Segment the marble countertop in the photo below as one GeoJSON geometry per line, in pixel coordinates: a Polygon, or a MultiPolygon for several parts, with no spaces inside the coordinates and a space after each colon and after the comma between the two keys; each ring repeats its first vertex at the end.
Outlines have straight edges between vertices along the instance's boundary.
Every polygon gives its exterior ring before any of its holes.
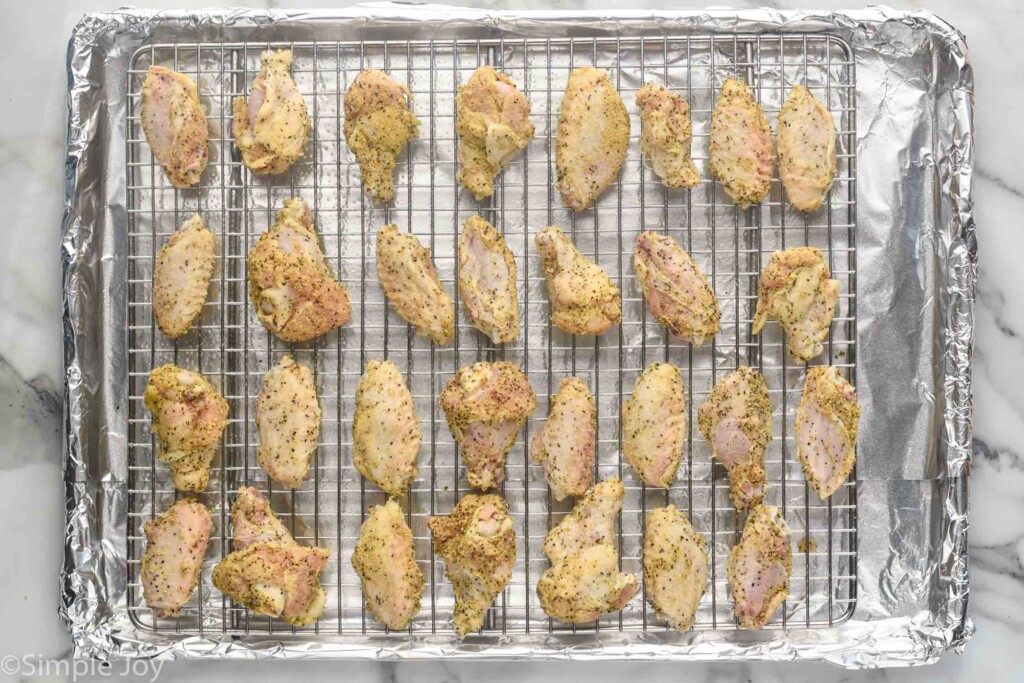
{"type": "MultiPolygon", "coordinates": [[[[1024,107],[1024,44],[1017,29],[1024,20],[1024,4],[1014,0],[915,0],[888,3],[904,9],[928,8],[967,34],[976,81],[977,159],[974,196],[981,266],[974,373],[976,455],[971,482],[971,613],[978,630],[963,656],[949,655],[932,667],[870,672],[844,672],[829,666],[785,664],[495,663],[482,664],[260,663],[258,676],[265,681],[344,674],[348,680],[513,681],[536,678],[720,681],[984,681],[988,683],[1022,680],[1017,656],[1024,650],[1024,451],[1018,440],[1024,441],[1024,306],[1024,273],[1019,266],[1015,224],[1024,213],[1024,183],[1014,171],[1024,152],[1017,97],[1024,107]]],[[[62,196],[66,75],[64,65],[67,38],[81,14],[117,6],[98,0],[54,0],[20,4],[0,28],[7,60],[0,104],[0,180],[8,205],[5,249],[0,251],[0,491],[0,546],[8,550],[0,567],[0,582],[7,587],[0,602],[0,654],[58,660],[67,655],[71,644],[57,617],[57,577],[62,555],[63,502],[60,482],[62,382],[60,270],[58,260],[62,196]]],[[[252,678],[258,670],[246,662],[168,663],[157,678],[162,681],[195,679],[222,681],[252,678]]],[[[852,7],[867,4],[848,0],[799,0],[739,2],[735,5],[852,7]]],[[[249,1],[254,6],[338,7],[339,0],[249,1]]],[[[209,5],[211,1],[136,2],[144,7],[209,5]]],[[[644,0],[653,7],[704,6],[704,2],[644,0]]],[[[561,6],[612,7],[621,2],[571,0],[561,6]]],[[[526,6],[543,7],[546,3],[527,0],[526,6]]],[[[469,4],[506,5],[503,0],[469,4]]]]}

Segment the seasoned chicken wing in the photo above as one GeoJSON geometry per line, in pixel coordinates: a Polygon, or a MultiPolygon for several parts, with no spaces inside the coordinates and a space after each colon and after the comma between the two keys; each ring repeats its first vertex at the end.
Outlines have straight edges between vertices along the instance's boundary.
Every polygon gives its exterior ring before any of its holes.
{"type": "Polygon", "coordinates": [[[691,157],[692,126],[689,105],[681,95],[673,93],[660,84],[648,83],[636,93],[636,104],[640,108],[641,128],[640,145],[642,152],[650,158],[654,171],[669,188],[675,189],[692,187],[700,183],[700,176],[697,168],[691,157]]]}
{"type": "Polygon", "coordinates": [[[673,505],[651,511],[647,516],[644,532],[643,571],[646,597],[654,607],[659,618],[666,620],[671,628],[683,632],[692,628],[699,603],[708,586],[708,558],[705,538],[695,531],[684,513],[673,505]]]}
{"type": "Polygon", "coordinates": [[[789,528],[778,508],[759,505],[750,510],[740,540],[730,553],[728,564],[728,581],[735,604],[735,613],[741,627],[751,629],[760,629],[771,620],[778,608],[783,605],[788,594],[790,576],[792,569],[792,554],[789,528]]]}
{"type": "Polygon", "coordinates": [[[527,377],[517,365],[507,362],[479,362],[461,369],[449,382],[438,399],[445,413],[449,429],[461,449],[461,454],[468,470],[467,475],[470,486],[485,490],[497,487],[505,478],[504,468],[506,458],[526,420],[536,407],[536,397],[527,377]]]}
{"type": "Polygon", "coordinates": [[[542,264],[551,306],[551,323],[570,334],[589,335],[599,335],[621,320],[621,294],[606,272],[598,265],[581,254],[567,236],[556,226],[548,226],[536,234],[536,242],[542,257],[542,264]]]}
{"type": "Polygon", "coordinates": [[[431,258],[431,251],[422,245],[415,236],[401,231],[394,225],[386,225],[380,229],[377,235],[377,274],[389,301],[401,317],[416,328],[417,333],[430,337],[437,344],[445,344],[454,337],[454,304],[443,288],[431,258]]]}
{"type": "Polygon", "coordinates": [[[448,517],[431,517],[428,522],[434,538],[436,552],[445,562],[445,572],[455,592],[454,628],[460,637],[481,629],[487,608],[509,582],[516,553],[513,520],[509,517],[507,506],[499,496],[470,494],[461,499],[448,517]]]}
{"type": "Polygon", "coordinates": [[[833,117],[824,104],[817,100],[806,87],[798,85],[792,89],[779,114],[777,140],[780,176],[787,196],[791,204],[800,211],[816,211],[827,196],[836,172],[836,132],[833,117]]]}
{"type": "Polygon", "coordinates": [[[353,464],[361,474],[390,495],[400,496],[405,493],[418,473],[416,462],[421,443],[419,420],[415,412],[413,398],[398,368],[392,361],[369,361],[356,389],[356,406],[352,424],[353,436],[353,464]]]}
{"type": "Polygon", "coordinates": [[[294,58],[290,50],[267,50],[260,54],[261,66],[248,98],[236,97],[233,104],[232,131],[244,164],[255,174],[277,174],[285,172],[303,155],[310,127],[310,120],[305,102],[289,72],[294,58]]]}
{"type": "Polygon", "coordinates": [[[397,159],[409,141],[418,137],[420,121],[410,110],[411,94],[407,86],[397,83],[386,74],[374,69],[365,69],[356,78],[344,96],[344,135],[359,164],[363,183],[373,202],[386,203],[394,198],[394,173],[397,159]]]}
{"type": "Polygon", "coordinates": [[[855,446],[861,409],[856,397],[855,388],[833,367],[818,366],[808,369],[804,389],[797,412],[796,431],[797,455],[811,488],[824,500],[830,497],[848,477],[855,463],[855,446]]]}
{"type": "Polygon", "coordinates": [[[195,214],[174,233],[161,248],[155,264],[153,279],[153,311],[158,327],[168,337],[177,338],[185,334],[200,315],[205,302],[215,263],[214,247],[215,243],[214,234],[205,227],[199,215],[195,214]]]}
{"type": "Polygon", "coordinates": [[[650,231],[644,231],[638,238],[634,252],[634,268],[652,315],[673,334],[684,341],[700,346],[719,331],[720,307],[708,280],[690,255],[671,237],[650,231]]]}
{"type": "Polygon", "coordinates": [[[616,546],[615,524],[623,503],[625,488],[620,479],[613,478],[600,482],[586,492],[575,505],[571,513],[547,533],[543,546],[544,552],[553,564],[558,564],[570,556],[590,546],[604,544],[616,546]]]}
{"type": "Polygon", "coordinates": [[[506,167],[513,156],[525,147],[534,136],[534,125],[530,118],[530,103],[511,78],[485,64],[475,70],[466,85],[460,87],[456,102],[457,111],[456,130],[459,140],[458,160],[460,168],[457,175],[458,182],[478,200],[491,196],[494,190],[494,178],[506,167]]]}
{"type": "Polygon", "coordinates": [[[624,403],[622,410],[623,456],[632,466],[637,475],[649,486],[669,488],[676,477],[686,436],[687,420],[684,383],[681,373],[675,365],[664,363],[652,363],[636,380],[631,398],[624,403]]]}
{"type": "Polygon", "coordinates": [[[140,571],[144,597],[147,605],[156,612],[158,617],[176,617],[198,584],[212,526],[212,515],[206,507],[197,501],[189,499],[181,499],[176,502],[163,514],[145,523],[143,528],[148,543],[141,560],[140,571]]]}
{"type": "Polygon", "coordinates": [[[712,455],[724,465],[729,475],[731,499],[738,511],[760,504],[765,491],[766,481],[764,458],[767,445],[771,438],[772,413],[766,381],[760,373],[748,367],[742,367],[729,374],[715,385],[707,399],[700,407],[698,415],[699,428],[712,449],[712,455]]]}
{"type": "Polygon", "coordinates": [[[568,78],[557,129],[556,156],[557,188],[561,192],[565,206],[575,210],[583,210],[592,205],[603,191],[614,182],[625,159],[629,142],[630,124],[628,113],[619,93],[615,90],[606,72],[592,67],[574,69],[568,78]]]}
{"type": "Polygon", "coordinates": [[[392,499],[385,504],[372,507],[363,525],[351,559],[352,565],[362,582],[362,592],[368,609],[377,621],[392,629],[400,630],[408,628],[413,618],[420,611],[420,599],[425,587],[424,576],[416,562],[412,533],[398,504],[392,499]]]}
{"type": "Polygon", "coordinates": [[[709,146],[709,169],[712,175],[719,180],[728,196],[743,208],[762,201],[769,192],[773,168],[771,129],[767,116],[744,82],[729,77],[723,85],[721,94],[713,110],[709,146]]]}
{"type": "Polygon", "coordinates": [[[786,334],[787,346],[791,355],[801,361],[808,361],[823,351],[823,341],[828,333],[840,293],[840,282],[833,279],[820,250],[812,247],[797,247],[773,253],[769,264],[761,274],[759,295],[753,323],[753,333],[758,335],[769,317],[778,321],[786,334]]]}
{"type": "Polygon", "coordinates": [[[260,441],[256,460],[273,480],[289,488],[299,488],[307,473],[309,462],[317,447],[322,413],[317,397],[315,380],[309,368],[296,362],[290,355],[285,355],[264,377],[263,386],[255,405],[255,419],[260,441]]]}
{"type": "Polygon", "coordinates": [[[256,543],[267,541],[279,543],[283,545],[297,545],[289,531],[273,511],[269,502],[258,489],[251,487],[241,487],[231,509],[232,525],[232,550],[242,550],[256,543]]]}
{"type": "Polygon", "coordinates": [[[152,430],[157,434],[159,445],[158,459],[170,466],[174,486],[177,490],[196,492],[204,490],[209,480],[209,467],[223,431],[227,424],[228,402],[200,373],[181,369],[171,363],[152,370],[144,394],[144,403],[153,415],[152,430]]]}
{"type": "Polygon", "coordinates": [[[303,200],[294,198],[285,201],[282,209],[278,211],[274,227],[262,234],[248,255],[250,294],[256,312],[265,327],[285,342],[308,341],[348,322],[351,312],[348,293],[343,284],[334,278],[325,260],[311,213],[303,200]]]}
{"type": "Polygon", "coordinates": [[[142,87],[141,126],[153,153],[171,184],[175,187],[184,189],[198,184],[208,161],[208,144],[209,130],[206,116],[199,101],[197,86],[189,76],[155,65],[150,67],[142,87]]]}
{"type": "Polygon", "coordinates": [[[472,216],[465,222],[459,242],[459,288],[466,311],[474,326],[497,344],[515,342],[519,332],[519,310],[517,296],[517,277],[515,261],[501,234],[490,223],[478,216],[472,216]]]}
{"type": "Polygon", "coordinates": [[[544,425],[535,435],[531,445],[532,450],[531,457],[536,462],[542,464],[554,497],[558,502],[569,496],[580,496],[586,491],[592,481],[597,445],[597,420],[595,399],[585,383],[574,377],[561,380],[557,395],[551,399],[550,415],[544,425]]]}

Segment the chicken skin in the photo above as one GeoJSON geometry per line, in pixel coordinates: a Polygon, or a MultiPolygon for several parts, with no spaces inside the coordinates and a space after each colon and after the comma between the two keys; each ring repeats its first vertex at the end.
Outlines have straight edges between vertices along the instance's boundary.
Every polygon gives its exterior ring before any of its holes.
{"type": "Polygon", "coordinates": [[[348,322],[351,312],[348,293],[343,284],[334,278],[325,260],[310,210],[302,199],[294,198],[285,201],[282,209],[278,211],[274,227],[262,234],[248,255],[250,294],[257,315],[268,330],[285,342],[303,342],[322,335],[348,322]]]}
{"type": "Polygon", "coordinates": [[[443,288],[432,260],[430,250],[422,245],[415,236],[401,231],[394,225],[386,225],[378,231],[376,243],[377,249],[376,265],[378,277],[389,300],[397,313],[416,328],[417,333],[427,336],[439,345],[449,342],[454,338],[454,304],[443,288]]]}
{"type": "Polygon", "coordinates": [[[353,464],[362,475],[392,496],[403,496],[418,473],[416,462],[421,443],[419,420],[415,412],[412,394],[406,386],[400,371],[394,362],[369,361],[356,389],[356,406],[353,421],[353,464]]]}
{"type": "Polygon", "coordinates": [[[144,395],[144,403],[153,416],[153,431],[157,434],[159,445],[158,459],[169,465],[175,489],[198,493],[206,488],[209,478],[209,468],[227,421],[229,406],[224,397],[200,374],[169,364],[154,369],[150,375],[144,395]]]}
{"type": "Polygon", "coordinates": [[[213,273],[215,262],[214,248],[215,242],[214,234],[205,227],[199,215],[195,214],[174,233],[161,248],[156,261],[153,278],[153,313],[158,326],[165,335],[173,339],[180,337],[188,331],[199,316],[207,297],[209,283],[213,273]]]}
{"type": "Polygon", "coordinates": [[[147,541],[146,549],[141,560],[140,571],[144,597],[147,604],[160,618],[177,616],[198,584],[212,526],[212,515],[206,507],[197,501],[189,499],[181,499],[176,502],[163,514],[144,524],[144,531],[147,541]]]}
{"type": "Polygon", "coordinates": [[[728,562],[728,582],[734,599],[736,617],[741,627],[751,629],[760,629],[771,620],[779,607],[783,605],[788,594],[792,563],[790,530],[780,511],[774,507],[759,505],[750,510],[739,543],[731,550],[728,562]]]}
{"type": "Polygon", "coordinates": [[[648,83],[636,93],[636,105],[640,108],[641,128],[640,146],[642,152],[650,158],[655,173],[668,188],[676,189],[692,187],[700,183],[700,176],[697,168],[691,157],[692,126],[689,105],[681,95],[675,94],[660,84],[648,83]]]}
{"type": "Polygon", "coordinates": [[[373,506],[361,529],[360,536],[351,559],[352,565],[362,582],[362,592],[368,609],[377,621],[391,629],[400,630],[408,628],[413,618],[420,611],[420,600],[425,587],[424,576],[416,562],[412,533],[403,516],[401,508],[393,499],[384,504],[373,506]]]}
{"type": "Polygon", "coordinates": [[[233,104],[232,131],[244,164],[254,173],[261,175],[284,173],[303,155],[310,128],[310,121],[305,101],[290,73],[293,57],[291,50],[267,50],[260,54],[261,66],[248,98],[236,97],[233,104]]]}
{"type": "Polygon", "coordinates": [[[532,450],[531,457],[536,462],[542,464],[554,497],[558,502],[569,496],[579,496],[586,492],[592,481],[597,447],[597,421],[595,400],[585,383],[574,377],[561,380],[557,395],[551,399],[550,415],[544,425],[535,435],[531,445],[532,450]]]}
{"type": "Polygon", "coordinates": [[[620,479],[613,478],[601,482],[589,489],[575,505],[571,513],[547,533],[543,546],[544,552],[553,564],[558,564],[573,554],[590,546],[604,544],[616,546],[615,524],[622,507],[625,493],[625,488],[620,479]]]}
{"type": "Polygon", "coordinates": [[[255,405],[255,419],[260,441],[257,458],[259,464],[273,480],[289,488],[299,488],[307,473],[310,460],[317,448],[322,412],[318,402],[315,380],[309,368],[296,362],[290,355],[285,355],[264,377],[263,386],[255,405]]]}
{"type": "Polygon", "coordinates": [[[519,310],[517,296],[517,276],[514,258],[503,237],[492,225],[479,216],[472,216],[464,223],[459,242],[459,289],[467,314],[475,327],[491,339],[494,344],[512,343],[519,337],[519,310]]]}
{"type": "Polygon", "coordinates": [[[826,107],[812,95],[806,87],[798,85],[792,89],[779,114],[777,140],[780,176],[788,199],[796,209],[807,212],[815,211],[820,207],[828,193],[836,173],[836,132],[833,117],[826,107]]]}
{"type": "Polygon", "coordinates": [[[847,479],[855,464],[855,446],[861,409],[856,397],[855,388],[833,367],[818,366],[808,369],[803,393],[797,410],[796,433],[797,455],[809,484],[822,500],[828,499],[847,479]]]}
{"type": "Polygon", "coordinates": [[[671,237],[650,231],[644,231],[638,238],[634,252],[634,267],[648,306],[655,318],[677,337],[698,347],[719,332],[720,309],[714,293],[706,277],[688,253],[671,237]]]}
{"type": "Polygon", "coordinates": [[[731,498],[736,509],[741,511],[759,504],[764,496],[766,481],[764,466],[765,451],[771,438],[772,412],[766,381],[760,373],[748,367],[742,367],[731,373],[716,384],[707,399],[699,408],[698,423],[701,432],[712,448],[712,455],[724,465],[729,475],[731,498]]]}
{"type": "Polygon", "coordinates": [[[677,366],[665,363],[652,363],[636,380],[631,398],[624,403],[622,411],[623,455],[643,482],[654,487],[669,488],[676,477],[686,436],[687,422],[684,381],[677,366]]]}
{"type": "Polygon", "coordinates": [[[394,173],[397,159],[409,141],[418,137],[420,121],[409,108],[412,97],[408,87],[396,82],[383,72],[373,69],[365,69],[356,78],[344,96],[344,136],[359,165],[362,181],[373,202],[386,203],[394,198],[394,173]]]}
{"type": "Polygon", "coordinates": [[[536,234],[536,242],[542,257],[542,265],[551,306],[551,323],[569,334],[586,335],[599,335],[621,320],[621,294],[608,275],[601,267],[581,254],[567,236],[556,226],[548,226],[536,234]]]}
{"type": "Polygon", "coordinates": [[[507,362],[479,362],[461,369],[449,382],[439,398],[450,432],[460,447],[462,458],[467,468],[467,476],[470,487],[486,490],[497,487],[505,478],[504,466],[506,458],[526,420],[536,408],[536,396],[526,376],[517,365],[507,362]]]}
{"type": "Polygon", "coordinates": [[[619,93],[615,90],[607,73],[592,67],[574,69],[568,79],[557,128],[556,158],[557,187],[567,208],[583,210],[591,206],[602,192],[614,182],[626,157],[630,131],[629,115],[619,93]]]}
{"type": "Polygon", "coordinates": [[[258,489],[251,487],[241,487],[231,509],[232,527],[232,550],[238,551],[260,542],[273,542],[285,545],[297,545],[289,531],[272,510],[269,502],[258,489]]]}
{"type": "Polygon", "coordinates": [[[833,279],[820,250],[812,247],[797,247],[773,253],[769,264],[760,275],[760,289],[753,324],[753,334],[759,334],[768,318],[778,320],[786,334],[787,347],[793,358],[806,362],[823,352],[823,341],[827,336],[840,294],[840,282],[833,279]]]}
{"type": "Polygon", "coordinates": [[[743,209],[762,201],[769,192],[773,168],[771,129],[767,116],[744,82],[729,77],[723,85],[721,94],[713,110],[709,146],[709,168],[712,175],[719,180],[728,196],[743,209]]]}
{"type": "Polygon", "coordinates": [[[684,632],[692,628],[698,607],[708,585],[708,558],[705,538],[695,531],[685,514],[673,505],[651,511],[647,516],[644,532],[643,571],[646,596],[655,609],[658,617],[667,621],[669,626],[677,631],[684,632]]]}
{"type": "Polygon", "coordinates": [[[199,183],[208,160],[208,122],[199,100],[197,86],[189,76],[155,65],[150,67],[142,87],[141,126],[154,156],[160,164],[167,178],[174,187],[181,189],[189,188],[199,183]]]}
{"type": "Polygon", "coordinates": [[[475,70],[466,85],[460,87],[456,102],[457,111],[456,130],[459,140],[458,160],[460,168],[457,175],[458,182],[478,200],[490,197],[494,190],[494,178],[504,170],[514,155],[525,148],[534,135],[534,125],[530,118],[530,103],[511,78],[490,66],[484,65],[475,70]]]}
{"type": "Polygon", "coordinates": [[[445,562],[445,572],[455,592],[454,627],[460,638],[481,629],[487,608],[510,581],[516,552],[516,536],[506,504],[499,496],[470,494],[461,499],[448,517],[431,517],[428,522],[434,539],[435,551],[445,562]]]}

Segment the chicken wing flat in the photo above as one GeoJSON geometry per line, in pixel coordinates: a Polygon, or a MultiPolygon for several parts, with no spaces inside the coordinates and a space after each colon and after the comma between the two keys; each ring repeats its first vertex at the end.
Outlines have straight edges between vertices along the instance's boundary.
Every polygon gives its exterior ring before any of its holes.
{"type": "Polygon", "coordinates": [[[231,509],[232,527],[232,550],[239,551],[257,543],[267,541],[287,545],[297,545],[291,533],[273,511],[267,498],[255,487],[241,487],[231,509]]]}
{"type": "Polygon", "coordinates": [[[485,490],[497,487],[505,478],[505,460],[527,418],[536,409],[536,396],[526,376],[518,366],[508,362],[479,362],[461,369],[449,382],[439,398],[450,431],[461,449],[462,458],[467,467],[467,475],[470,486],[485,490]]]}
{"type": "Polygon", "coordinates": [[[209,467],[224,429],[227,424],[228,403],[200,373],[189,371],[168,363],[151,371],[144,395],[144,403],[153,415],[152,430],[157,434],[159,445],[158,459],[169,465],[175,489],[198,493],[206,488],[209,478],[209,467]]]}
{"type": "Polygon", "coordinates": [[[376,620],[391,629],[400,630],[406,629],[420,609],[420,600],[425,587],[424,576],[416,562],[412,533],[404,518],[401,508],[393,499],[384,504],[372,507],[363,525],[351,559],[352,566],[360,577],[366,606],[376,620]]]}
{"type": "Polygon", "coordinates": [[[788,594],[792,562],[790,530],[780,511],[774,507],[759,505],[749,512],[739,543],[731,550],[728,563],[728,580],[735,604],[735,613],[741,627],[751,629],[760,629],[771,620],[779,607],[783,605],[788,594]]]}
{"type": "Polygon", "coordinates": [[[763,498],[766,486],[764,458],[767,445],[771,438],[772,412],[766,381],[760,373],[748,367],[742,367],[731,373],[716,384],[698,412],[698,424],[701,432],[712,448],[712,455],[724,465],[729,475],[731,499],[738,511],[758,505],[763,498]]]}
{"type": "Polygon", "coordinates": [[[273,480],[289,488],[299,488],[307,473],[310,460],[318,445],[322,412],[318,402],[315,380],[309,368],[296,362],[290,355],[286,355],[264,375],[263,386],[255,405],[255,419],[260,441],[256,460],[273,480]]]}
{"type": "Polygon", "coordinates": [[[621,97],[612,84],[606,72],[592,67],[574,69],[568,78],[557,129],[556,156],[557,188],[561,192],[565,206],[575,210],[583,210],[592,205],[600,194],[616,179],[626,156],[629,141],[630,125],[629,116],[621,97]]]}
{"type": "Polygon", "coordinates": [[[184,189],[198,184],[208,161],[208,122],[199,100],[197,86],[189,76],[155,65],[150,67],[142,87],[141,125],[154,156],[160,164],[166,176],[174,187],[184,189]]]}
{"type": "Polygon", "coordinates": [[[516,536],[506,504],[499,496],[470,494],[461,499],[448,517],[431,517],[428,523],[434,538],[436,552],[445,562],[446,574],[453,587],[455,595],[454,626],[459,638],[481,629],[487,608],[510,581],[516,552],[516,536]]]}
{"type": "Polygon", "coordinates": [[[542,428],[535,435],[531,445],[531,457],[536,462],[542,464],[554,497],[558,502],[569,496],[578,496],[585,493],[592,481],[597,447],[597,421],[595,400],[585,383],[574,377],[561,380],[557,395],[551,399],[550,415],[542,428]]]}
{"type": "Polygon", "coordinates": [[[855,446],[861,409],[856,397],[855,388],[833,367],[818,366],[808,369],[803,394],[797,411],[796,432],[797,455],[809,484],[822,500],[828,499],[847,479],[855,463],[855,446]]]}
{"type": "Polygon", "coordinates": [[[613,478],[601,482],[585,492],[583,496],[575,505],[571,513],[546,534],[543,546],[544,552],[553,564],[560,563],[573,554],[593,545],[605,544],[615,546],[617,542],[615,531],[616,520],[621,510],[625,493],[625,487],[619,479],[613,478]]]}
{"type": "Polygon", "coordinates": [[[688,253],[671,237],[650,231],[644,231],[638,238],[634,253],[634,267],[651,314],[675,336],[698,347],[719,332],[720,307],[714,293],[706,277],[688,253]]]}
{"type": "Polygon", "coordinates": [[[700,176],[697,168],[691,157],[692,126],[689,105],[681,95],[673,93],[660,84],[648,83],[636,93],[636,104],[640,108],[641,128],[640,146],[642,152],[650,158],[655,173],[667,187],[675,189],[693,187],[700,183],[700,176]]]}
{"type": "Polygon", "coordinates": [[[753,323],[753,333],[758,335],[769,317],[778,321],[786,334],[787,347],[794,358],[806,362],[823,352],[823,341],[828,333],[840,293],[840,282],[833,279],[820,250],[812,247],[797,247],[773,253],[769,264],[761,274],[759,295],[753,323]]]}
{"type": "Polygon", "coordinates": [[[161,248],[156,261],[153,278],[153,313],[158,326],[165,335],[171,338],[177,338],[185,334],[200,315],[207,296],[209,284],[215,265],[215,235],[205,227],[199,215],[195,214],[174,233],[161,248]]]}
{"type": "Polygon", "coordinates": [[[378,277],[390,302],[400,316],[415,327],[418,334],[428,336],[437,344],[445,344],[454,338],[454,304],[443,288],[432,261],[430,250],[422,245],[415,236],[401,231],[394,225],[386,225],[378,231],[376,243],[377,249],[376,265],[378,277]]]}
{"type": "Polygon", "coordinates": [[[836,173],[836,132],[833,117],[826,107],[812,95],[806,87],[798,85],[791,90],[779,114],[777,140],[780,175],[786,194],[791,204],[800,211],[816,211],[821,205],[828,193],[836,173]]]}
{"type": "Polygon", "coordinates": [[[459,140],[458,160],[460,167],[457,176],[459,183],[478,200],[492,196],[494,189],[494,178],[505,169],[512,157],[526,146],[534,135],[534,125],[530,117],[530,103],[511,78],[490,66],[484,65],[475,70],[466,85],[460,87],[456,102],[457,113],[456,130],[459,140]]]}
{"type": "Polygon", "coordinates": [[[475,327],[490,338],[494,344],[511,343],[519,337],[519,309],[517,297],[517,276],[514,258],[503,237],[490,223],[478,216],[472,216],[464,223],[459,242],[459,289],[467,314],[475,327]]]}
{"type": "Polygon", "coordinates": [[[383,72],[373,69],[365,69],[356,78],[344,96],[344,135],[359,164],[363,183],[373,202],[386,203],[394,198],[394,173],[397,159],[410,140],[418,137],[420,121],[409,108],[412,97],[408,87],[396,82],[383,72]]]}
{"type": "Polygon", "coordinates": [[[725,191],[732,200],[744,208],[762,201],[769,192],[773,168],[771,129],[767,116],[744,82],[729,77],[723,85],[721,94],[713,110],[709,146],[709,167],[711,174],[721,182],[725,191]]]}
{"type": "Polygon", "coordinates": [[[405,493],[418,473],[416,462],[421,444],[420,427],[412,396],[397,366],[391,361],[369,361],[356,389],[356,406],[352,424],[353,436],[353,464],[361,474],[390,495],[400,496],[405,493]]]}
{"type": "Polygon", "coordinates": [[[302,199],[294,198],[285,201],[282,209],[278,211],[274,227],[262,234],[248,255],[250,294],[257,315],[268,330],[286,342],[308,341],[348,322],[351,312],[348,293],[343,284],[334,278],[325,260],[310,210],[302,199]]]}
{"type": "Polygon", "coordinates": [[[146,549],[141,560],[140,571],[144,597],[147,605],[156,612],[158,617],[176,617],[198,584],[212,526],[212,515],[206,507],[196,500],[182,499],[173,504],[165,513],[144,524],[144,531],[147,541],[146,549]]]}
{"type": "Polygon", "coordinates": [[[567,236],[556,226],[549,226],[537,233],[536,240],[542,259],[542,264],[551,306],[551,323],[568,333],[582,335],[599,335],[621,320],[621,294],[608,275],[601,267],[581,254],[567,236]]]}
{"type": "Polygon", "coordinates": [[[699,604],[708,586],[708,558],[705,538],[695,531],[685,514],[673,505],[653,510],[648,513],[644,530],[643,563],[643,573],[646,597],[654,607],[658,617],[667,621],[669,626],[677,631],[684,632],[692,628],[699,604]]]}
{"type": "Polygon", "coordinates": [[[267,50],[260,54],[261,66],[248,98],[236,97],[233,104],[232,131],[244,164],[255,174],[277,174],[285,172],[303,155],[311,125],[305,101],[290,73],[293,57],[291,50],[267,50]]]}
{"type": "Polygon", "coordinates": [[[623,455],[640,478],[649,486],[669,488],[676,477],[686,436],[687,422],[685,388],[681,373],[675,365],[663,363],[652,363],[636,380],[632,395],[624,404],[622,410],[623,455]]]}

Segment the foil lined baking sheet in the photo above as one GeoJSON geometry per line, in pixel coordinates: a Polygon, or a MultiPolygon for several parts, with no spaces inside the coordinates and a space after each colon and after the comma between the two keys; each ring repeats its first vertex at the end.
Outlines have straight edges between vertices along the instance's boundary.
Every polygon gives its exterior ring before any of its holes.
{"type": "Polygon", "coordinates": [[[969,360],[974,279],[973,225],[970,214],[971,84],[962,37],[930,15],[882,11],[822,15],[754,12],[624,14],[613,18],[561,13],[481,13],[444,7],[380,5],[332,13],[116,13],[86,17],[71,42],[68,210],[64,225],[68,411],[68,546],[62,611],[81,655],[106,657],[204,655],[476,657],[821,658],[848,666],[927,661],[964,642],[972,629],[966,617],[966,464],[969,451],[969,360]],[[243,482],[271,489],[256,462],[251,402],[263,373],[287,348],[260,328],[245,294],[244,254],[288,196],[303,196],[314,209],[330,261],[354,295],[354,327],[297,351],[315,369],[327,419],[311,478],[298,492],[272,491],[272,501],[303,541],[332,548],[332,562],[323,576],[331,602],[318,625],[297,631],[232,605],[209,582],[209,570],[228,549],[230,495],[243,482]],[[704,173],[709,112],[718,86],[727,75],[746,78],[773,119],[790,85],[804,82],[829,104],[839,127],[840,172],[827,209],[807,221],[784,206],[777,181],[766,204],[745,212],[731,206],[710,180],[688,193],[666,193],[640,161],[635,136],[623,175],[593,210],[574,217],[562,209],[552,188],[551,139],[568,70],[585,63],[608,69],[629,107],[638,84],[655,78],[685,92],[694,110],[695,154],[704,173]],[[546,414],[545,398],[569,373],[583,376],[599,398],[599,477],[623,475],[629,489],[620,532],[624,568],[637,571],[643,511],[669,501],[687,510],[714,550],[715,575],[693,633],[668,632],[641,598],[592,627],[570,629],[546,619],[531,592],[545,564],[539,540],[569,507],[552,503],[540,469],[528,461],[526,441],[546,414]],[[763,368],[773,392],[777,435],[768,456],[769,502],[786,506],[795,541],[810,540],[796,557],[792,595],[769,631],[735,631],[723,565],[737,525],[720,472],[693,426],[680,478],[670,493],[643,490],[619,460],[618,406],[646,362],[667,359],[682,366],[693,411],[719,377],[743,362],[763,368]],[[519,543],[515,579],[492,608],[482,634],[458,642],[450,628],[451,591],[431,550],[425,517],[448,512],[466,486],[435,397],[457,367],[486,357],[518,361],[529,373],[541,403],[510,459],[504,493],[516,518],[519,543]],[[773,249],[798,244],[822,246],[844,293],[826,354],[856,383],[864,410],[857,477],[826,505],[809,496],[794,457],[790,425],[803,380],[775,337],[749,337],[749,320],[759,269],[773,249]],[[388,355],[409,377],[425,432],[420,474],[406,506],[430,589],[410,632],[388,633],[362,614],[359,587],[348,561],[364,512],[382,496],[359,479],[348,454],[352,394],[364,361],[388,355]],[[149,420],[139,400],[150,368],[171,360],[204,371],[232,402],[232,420],[204,500],[218,521],[200,589],[180,619],[156,621],[144,607],[138,580],[141,524],[175,498],[164,468],[154,465],[149,420]],[[519,266],[525,330],[515,347],[493,348],[461,318],[455,347],[433,349],[387,309],[372,275],[372,238],[378,226],[395,221],[431,245],[444,283],[454,293],[454,242],[459,224],[476,211],[504,229],[519,266]],[[538,137],[505,174],[493,200],[482,205],[454,192],[454,89],[481,63],[495,64],[522,85],[533,103],[538,137]],[[233,156],[228,109],[232,95],[246,93],[258,67],[258,51],[270,45],[294,48],[294,73],[316,123],[307,156],[291,173],[268,183],[248,175],[233,156]],[[397,201],[387,209],[370,207],[340,134],[340,97],[362,66],[384,67],[412,88],[423,134],[400,163],[397,201]],[[725,324],[713,347],[696,350],[669,340],[646,313],[628,266],[633,241],[641,228],[662,229],[680,240],[714,277],[725,324]],[[149,63],[172,65],[195,76],[212,125],[210,164],[200,191],[175,192],[154,166],[138,125],[138,91],[149,63]],[[560,224],[617,279],[624,294],[624,324],[607,338],[576,340],[547,328],[546,297],[529,234],[550,223],[560,224]],[[153,256],[162,240],[196,209],[218,235],[219,269],[199,330],[173,345],[152,329],[148,290],[153,256]],[[910,78],[890,83],[892,61],[910,78]]]}

